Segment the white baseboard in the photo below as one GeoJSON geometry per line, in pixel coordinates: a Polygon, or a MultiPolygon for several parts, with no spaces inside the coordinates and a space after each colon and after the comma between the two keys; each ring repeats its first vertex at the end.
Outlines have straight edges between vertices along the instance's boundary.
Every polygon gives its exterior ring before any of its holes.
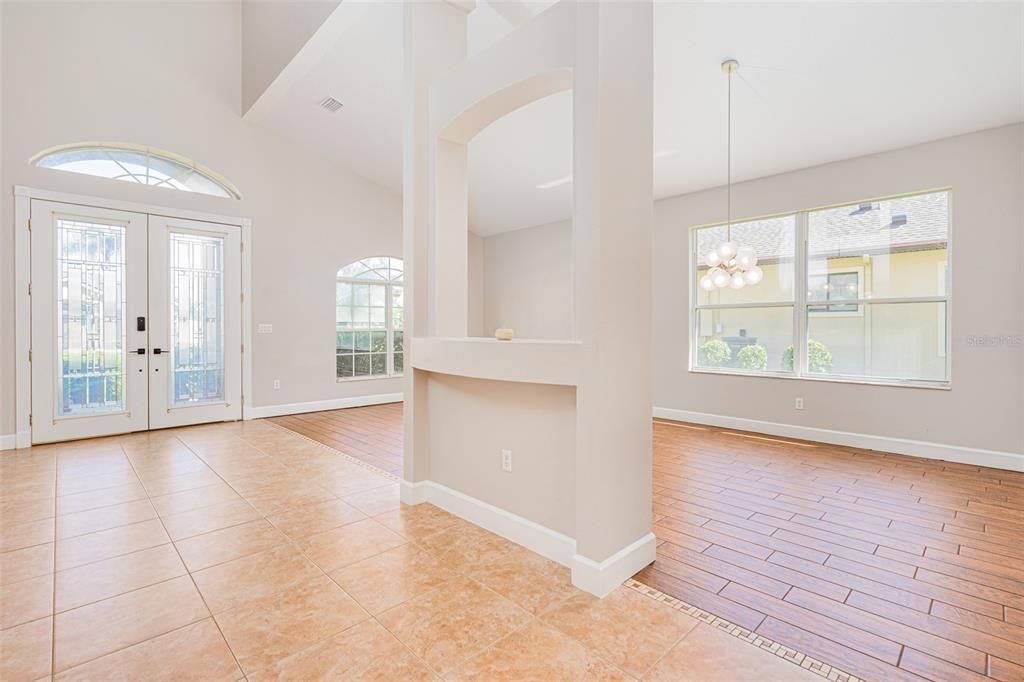
{"type": "Polygon", "coordinates": [[[567,567],[572,565],[576,544],[574,539],[527,519],[433,481],[423,481],[412,483],[403,480],[401,486],[401,499],[407,504],[430,503],[567,567]]]}
{"type": "Polygon", "coordinates": [[[11,434],[0,434],[0,451],[21,448],[26,448],[31,446],[31,431],[27,430],[11,434]]]}
{"type": "Polygon", "coordinates": [[[629,578],[654,561],[656,557],[656,537],[652,532],[648,534],[599,563],[580,555],[575,555],[572,564],[572,581],[575,586],[599,597],[604,597],[629,578]]]}
{"type": "Polygon", "coordinates": [[[599,563],[576,553],[576,543],[574,539],[529,520],[433,481],[408,482],[403,480],[401,484],[401,500],[407,504],[430,503],[552,560],[571,568],[573,585],[599,597],[605,596],[655,559],[656,540],[652,532],[599,563]]]}
{"type": "Polygon", "coordinates": [[[312,412],[358,407],[388,403],[401,402],[404,397],[403,392],[380,394],[295,403],[264,406],[254,406],[246,409],[245,419],[253,419],[312,412]]]}
{"type": "Polygon", "coordinates": [[[960,463],[1024,472],[1024,454],[981,449],[937,443],[779,423],[667,408],[653,407],[653,416],[659,418],[762,433],[778,436],[826,443],[960,463]]]}
{"type": "Polygon", "coordinates": [[[400,485],[400,498],[402,503],[409,505],[415,505],[428,502],[428,489],[429,481],[410,482],[403,479],[400,485]]]}

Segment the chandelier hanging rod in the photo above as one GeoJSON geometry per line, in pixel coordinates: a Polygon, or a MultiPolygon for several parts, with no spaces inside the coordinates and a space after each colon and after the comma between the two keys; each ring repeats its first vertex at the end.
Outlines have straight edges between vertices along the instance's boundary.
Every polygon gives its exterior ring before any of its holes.
{"type": "Polygon", "coordinates": [[[732,75],[739,70],[739,62],[734,59],[727,59],[721,63],[721,69],[727,75],[728,83],[727,106],[727,207],[726,240],[705,256],[705,262],[710,269],[700,280],[700,287],[708,292],[727,287],[738,289],[759,283],[763,277],[763,272],[757,265],[758,256],[753,246],[737,244],[731,240],[731,187],[732,87],[732,75]]]}

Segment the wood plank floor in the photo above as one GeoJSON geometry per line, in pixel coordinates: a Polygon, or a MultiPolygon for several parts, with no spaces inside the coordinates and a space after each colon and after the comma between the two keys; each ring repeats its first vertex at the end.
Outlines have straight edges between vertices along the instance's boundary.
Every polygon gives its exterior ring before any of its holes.
{"type": "Polygon", "coordinates": [[[1024,680],[1024,474],[657,420],[654,429],[654,529],[659,542],[656,562],[635,577],[639,581],[868,680],[1024,680]]]}
{"type": "Polygon", "coordinates": [[[271,418],[272,422],[313,439],[398,476],[402,475],[403,429],[403,403],[389,403],[372,406],[293,415],[271,418]]]}
{"type": "MultiPolygon", "coordinates": [[[[636,580],[868,680],[995,680],[1024,682],[1024,474],[657,420],[654,429],[654,531],[659,541],[657,561],[636,576],[636,580]]],[[[401,473],[402,404],[275,418],[275,422],[394,473],[401,473]]]]}

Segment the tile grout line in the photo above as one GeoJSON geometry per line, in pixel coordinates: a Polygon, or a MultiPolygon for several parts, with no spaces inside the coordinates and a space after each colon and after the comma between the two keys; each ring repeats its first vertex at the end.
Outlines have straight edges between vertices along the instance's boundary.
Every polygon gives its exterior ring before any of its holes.
{"type": "MultiPolygon", "coordinates": [[[[330,574],[321,567],[308,556],[294,539],[286,535],[286,543],[292,546],[299,555],[301,556],[319,571],[321,575],[327,579],[346,595],[352,602],[366,614],[367,618],[352,624],[340,630],[318,640],[299,650],[291,653],[286,656],[282,657],[282,660],[296,654],[309,649],[335,637],[362,623],[372,620],[375,622],[404,647],[416,660],[421,661],[426,668],[428,670],[437,677],[439,677],[427,663],[413,652],[406,644],[399,639],[378,620],[375,615],[371,613],[364,607],[338,583],[334,579],[330,574]]],[[[224,640],[226,645],[231,653],[244,677],[248,674],[242,667],[228,641],[221,630],[221,635],[224,640]]],[[[259,446],[251,442],[240,436],[235,436],[236,438],[257,450],[263,454],[274,458],[274,456],[264,450],[259,446]]],[[[218,477],[222,479],[226,485],[232,489],[241,499],[246,500],[237,490],[212,467],[210,467],[218,477]]],[[[331,448],[327,448],[333,452],[355,461],[364,466],[369,466],[359,461],[331,448]]],[[[274,426],[290,434],[305,438],[303,436],[283,427],[274,426]]],[[[342,498],[331,491],[327,491],[337,500],[344,502],[342,498]]],[[[220,632],[220,626],[211,610],[211,617],[220,632]]],[[[364,514],[366,518],[360,520],[374,519],[371,515],[367,514],[361,510],[356,509],[364,514]]],[[[320,443],[311,439],[305,439],[322,447],[327,447],[320,443]]],[[[364,559],[372,558],[390,550],[385,550],[364,559]]],[[[195,452],[192,448],[182,441],[186,446],[202,459],[202,456],[195,452]]],[[[391,530],[379,522],[374,521],[384,529],[391,530]]],[[[370,467],[371,469],[390,477],[390,475],[370,467]]],[[[262,515],[258,508],[256,511],[261,514],[261,516],[265,521],[267,517],[262,515]]],[[[268,521],[275,529],[280,530],[276,525],[268,521]]],[[[400,537],[408,542],[412,542],[402,536],[396,533],[400,537]]],[[[186,569],[191,577],[191,572],[186,565],[186,569]]],[[[197,591],[203,596],[197,585],[196,587],[197,591]]],[[[282,590],[279,592],[273,594],[280,594],[286,590],[282,590]]],[[[250,555],[245,556],[252,556],[258,552],[250,555]]],[[[329,530],[323,532],[331,532],[329,530]]],[[[205,605],[205,597],[204,602],[205,605]]]]}
{"type": "MultiPolygon", "coordinates": [[[[366,613],[369,618],[373,618],[373,616],[364,608],[335,581],[319,565],[314,562],[304,553],[302,549],[294,539],[285,534],[286,542],[276,547],[284,546],[284,544],[288,544],[301,556],[319,571],[325,577],[333,583],[361,609],[366,613]]],[[[245,670],[241,665],[234,651],[223,632],[218,621],[206,602],[206,600],[198,586],[195,582],[194,578],[190,569],[185,564],[185,569],[188,574],[208,611],[224,642],[236,663],[240,672],[242,673],[243,679],[247,678],[247,674],[245,670]]],[[[202,461],[228,487],[245,502],[257,512],[263,520],[268,522],[273,527],[283,534],[277,526],[267,520],[267,516],[257,509],[212,466],[196,451],[184,441],[179,438],[178,440],[202,461]]],[[[235,434],[230,434],[235,438],[256,450],[264,455],[273,457],[273,455],[260,448],[260,447],[242,437],[235,434]]],[[[309,646],[311,647],[322,642],[332,638],[344,632],[358,624],[359,623],[354,623],[354,624],[319,640],[318,640],[309,646]]],[[[246,555],[242,557],[238,557],[215,565],[222,565],[239,558],[244,558],[261,553],[256,551],[255,553],[246,555]]],[[[337,501],[342,499],[331,491],[328,491],[337,501]]],[[[275,592],[274,595],[283,593],[286,590],[281,590],[279,592],[275,592]]],[[[228,527],[236,527],[244,524],[236,524],[228,527]]],[[[214,532],[217,530],[224,530],[222,529],[216,529],[208,532],[214,532]]],[[[202,533],[192,537],[197,537],[206,533],[202,533]]],[[[226,609],[224,613],[231,610],[232,609],[226,609]]],[[[371,518],[368,514],[366,518],[371,518]]],[[[182,558],[182,562],[184,566],[184,561],[182,558]]],[[[307,647],[300,650],[301,651],[309,647],[307,647]]],[[[175,549],[177,552],[177,548],[175,545],[175,549]]],[[[213,568],[211,566],[205,568],[213,568]]],[[[359,622],[365,622],[365,620],[359,622]]],[[[288,658],[286,656],[282,658],[288,658]]]]}
{"type": "MultiPolygon", "coordinates": [[[[244,678],[245,672],[240,665],[235,653],[229,644],[221,629],[220,625],[217,621],[205,598],[199,589],[192,574],[180,553],[180,551],[175,544],[164,523],[162,516],[157,512],[155,507],[153,507],[154,511],[157,515],[156,517],[159,521],[173,548],[194,589],[199,596],[207,612],[210,619],[214,624],[218,631],[225,646],[231,654],[236,666],[243,676],[244,678]]],[[[139,477],[134,464],[124,449],[122,444],[121,448],[133,471],[146,492],[148,502],[152,507],[152,498],[139,477]]],[[[197,456],[205,464],[209,466],[197,453],[176,435],[174,435],[173,438],[184,445],[187,449],[197,456]]],[[[219,478],[223,478],[214,470],[211,467],[211,471],[213,471],[219,478]]],[[[156,638],[154,636],[143,641],[149,641],[156,638]]],[[[184,626],[191,625],[196,622],[202,622],[200,621],[194,621],[184,626]]],[[[142,642],[136,643],[141,644],[142,642]]]]}
{"type": "Polygon", "coordinates": [[[57,491],[59,483],[59,472],[60,450],[59,445],[54,451],[54,507],[53,530],[53,562],[51,608],[51,671],[50,676],[51,682],[55,681],[56,675],[56,629],[57,613],[56,609],[57,591],[57,537],[58,533],[57,500],[57,491]]]}
{"type": "Polygon", "coordinates": [[[124,645],[103,654],[75,664],[61,671],[61,673],[67,672],[121,652],[152,641],[153,640],[188,628],[202,622],[205,618],[197,620],[175,627],[165,632],[135,643],[124,645]]]}
{"type": "MultiPolygon", "coordinates": [[[[126,524],[119,526],[114,526],[97,531],[67,538],[64,540],[74,540],[96,534],[113,530],[119,530],[146,523],[157,522],[161,523],[161,527],[164,528],[165,535],[167,535],[167,542],[162,542],[158,544],[147,547],[143,547],[124,552],[99,559],[95,559],[91,560],[65,568],[59,569],[55,571],[60,573],[99,563],[129,556],[152,549],[179,541],[189,540],[207,535],[216,532],[233,528],[255,522],[260,519],[251,519],[247,521],[244,521],[226,526],[179,538],[176,540],[171,539],[170,535],[166,533],[166,529],[163,525],[160,515],[158,515],[153,517],[153,518],[126,524]]],[[[177,513],[189,513],[193,511],[207,510],[219,505],[220,503],[211,505],[207,505],[177,513]]],[[[34,576],[7,584],[14,584],[39,577],[40,576],[34,576]]],[[[200,570],[211,567],[215,565],[219,565],[227,562],[218,562],[217,564],[213,564],[210,566],[200,570]]],[[[50,543],[41,543],[39,545],[35,545],[31,547],[34,547],[42,546],[50,543]]],[[[181,492],[190,492],[193,490],[199,490],[198,489],[191,489],[181,492]]],[[[241,501],[246,501],[243,497],[241,501]]],[[[243,556],[252,556],[250,554],[243,556]]],[[[130,590],[127,592],[131,592],[135,590],[130,590]]],[[[253,552],[252,554],[259,553],[257,552],[253,552]]],[[[15,552],[19,550],[11,550],[15,552]]],[[[158,581],[162,583],[166,581],[158,581]]],[[[173,516],[173,514],[167,516],[173,516]]]]}
{"type": "MultiPolygon", "coordinates": [[[[400,644],[418,661],[437,678],[443,680],[448,679],[441,672],[436,670],[424,659],[417,654],[379,619],[377,615],[370,612],[353,597],[328,573],[324,570],[297,547],[300,554],[315,566],[331,581],[368,614],[370,620],[375,622],[400,644]]],[[[296,436],[347,460],[377,473],[385,476],[397,483],[399,479],[389,473],[338,450],[326,444],[282,426],[269,422],[274,427],[286,432],[290,435],[296,436]]],[[[475,580],[468,575],[458,570],[454,570],[456,576],[469,581],[475,585],[494,594],[499,598],[507,601],[515,607],[528,615],[531,620],[536,620],[543,623],[538,616],[531,613],[515,602],[485,585],[475,580]]],[[[403,544],[409,544],[437,559],[438,555],[417,541],[397,533],[395,533],[407,541],[403,544]]],[[[495,642],[458,661],[451,669],[452,670],[485,652],[494,646],[495,642]]],[[[318,641],[288,656],[290,656],[309,649],[340,634],[357,625],[357,623],[318,641]]],[[[429,590],[422,594],[389,607],[384,612],[435,591],[440,587],[429,590]]],[[[384,550],[384,551],[351,563],[350,565],[371,559],[392,550],[384,550]]],[[[435,535],[445,532],[451,528],[444,528],[430,535],[435,535]]],[[[514,633],[510,632],[496,641],[500,641],[514,633]]],[[[367,514],[367,518],[377,520],[372,516],[367,514]]],[[[340,496],[336,499],[344,501],[340,496]]],[[[382,527],[388,528],[378,521],[382,527]]]]}
{"type": "MultiPolygon", "coordinates": [[[[299,546],[289,536],[289,540],[294,545],[299,554],[314,566],[329,580],[335,585],[359,607],[367,614],[368,620],[372,620],[401,645],[413,658],[421,663],[435,678],[444,679],[441,674],[437,672],[422,658],[418,655],[403,641],[399,638],[377,618],[377,614],[373,614],[361,604],[350,594],[328,573],[315,562],[307,556],[299,546]]],[[[267,423],[274,427],[291,435],[296,436],[327,450],[333,454],[338,455],[350,461],[358,464],[376,473],[382,474],[388,478],[395,479],[392,475],[355,458],[327,445],[286,428],[268,421],[267,423]]],[[[353,624],[346,628],[321,639],[307,646],[282,658],[287,658],[291,656],[310,649],[318,645],[323,642],[333,638],[366,621],[364,620],[353,624]]],[[[398,533],[394,533],[407,542],[402,544],[412,544],[422,551],[429,553],[432,556],[436,556],[418,543],[398,533]]],[[[364,561],[378,556],[390,550],[386,550],[359,560],[364,561]]],[[[366,515],[366,519],[373,519],[383,528],[389,529],[370,515],[358,510],[366,515]]],[[[340,496],[335,495],[335,499],[345,502],[340,496]]],[[[360,562],[353,562],[348,565],[353,565],[360,562]]],[[[270,454],[261,450],[265,454],[270,454]]],[[[254,447],[259,448],[250,443],[254,447]]],[[[445,532],[443,530],[437,532],[445,532]]]]}
{"type": "Polygon", "coordinates": [[[304,434],[294,431],[271,421],[265,421],[265,423],[275,429],[300,438],[323,449],[327,450],[351,463],[364,468],[372,472],[383,476],[394,482],[399,483],[403,480],[400,477],[361,460],[340,450],[309,437],[304,434]]]}

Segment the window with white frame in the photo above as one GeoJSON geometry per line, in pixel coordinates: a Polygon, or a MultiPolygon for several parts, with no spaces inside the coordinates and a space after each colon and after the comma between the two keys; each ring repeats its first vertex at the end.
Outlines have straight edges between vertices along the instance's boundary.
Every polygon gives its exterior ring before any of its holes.
{"type": "Polygon", "coordinates": [[[158,187],[236,199],[241,198],[238,190],[225,178],[191,160],[176,154],[143,146],[119,143],[82,143],[62,146],[45,150],[31,160],[36,166],[158,187]]]}
{"type": "Polygon", "coordinates": [[[360,378],[377,378],[402,375],[404,368],[403,307],[403,263],[401,259],[390,257],[371,257],[349,264],[339,270],[336,279],[336,376],[339,381],[360,378]]]}
{"type": "Polygon", "coordinates": [[[693,336],[691,370],[844,380],[872,383],[947,385],[949,380],[948,333],[949,285],[949,191],[938,191],[793,213],[732,224],[731,240],[754,248],[765,277],[756,286],[705,290],[698,283],[708,271],[703,256],[726,238],[725,225],[694,228],[691,243],[693,336]]]}

